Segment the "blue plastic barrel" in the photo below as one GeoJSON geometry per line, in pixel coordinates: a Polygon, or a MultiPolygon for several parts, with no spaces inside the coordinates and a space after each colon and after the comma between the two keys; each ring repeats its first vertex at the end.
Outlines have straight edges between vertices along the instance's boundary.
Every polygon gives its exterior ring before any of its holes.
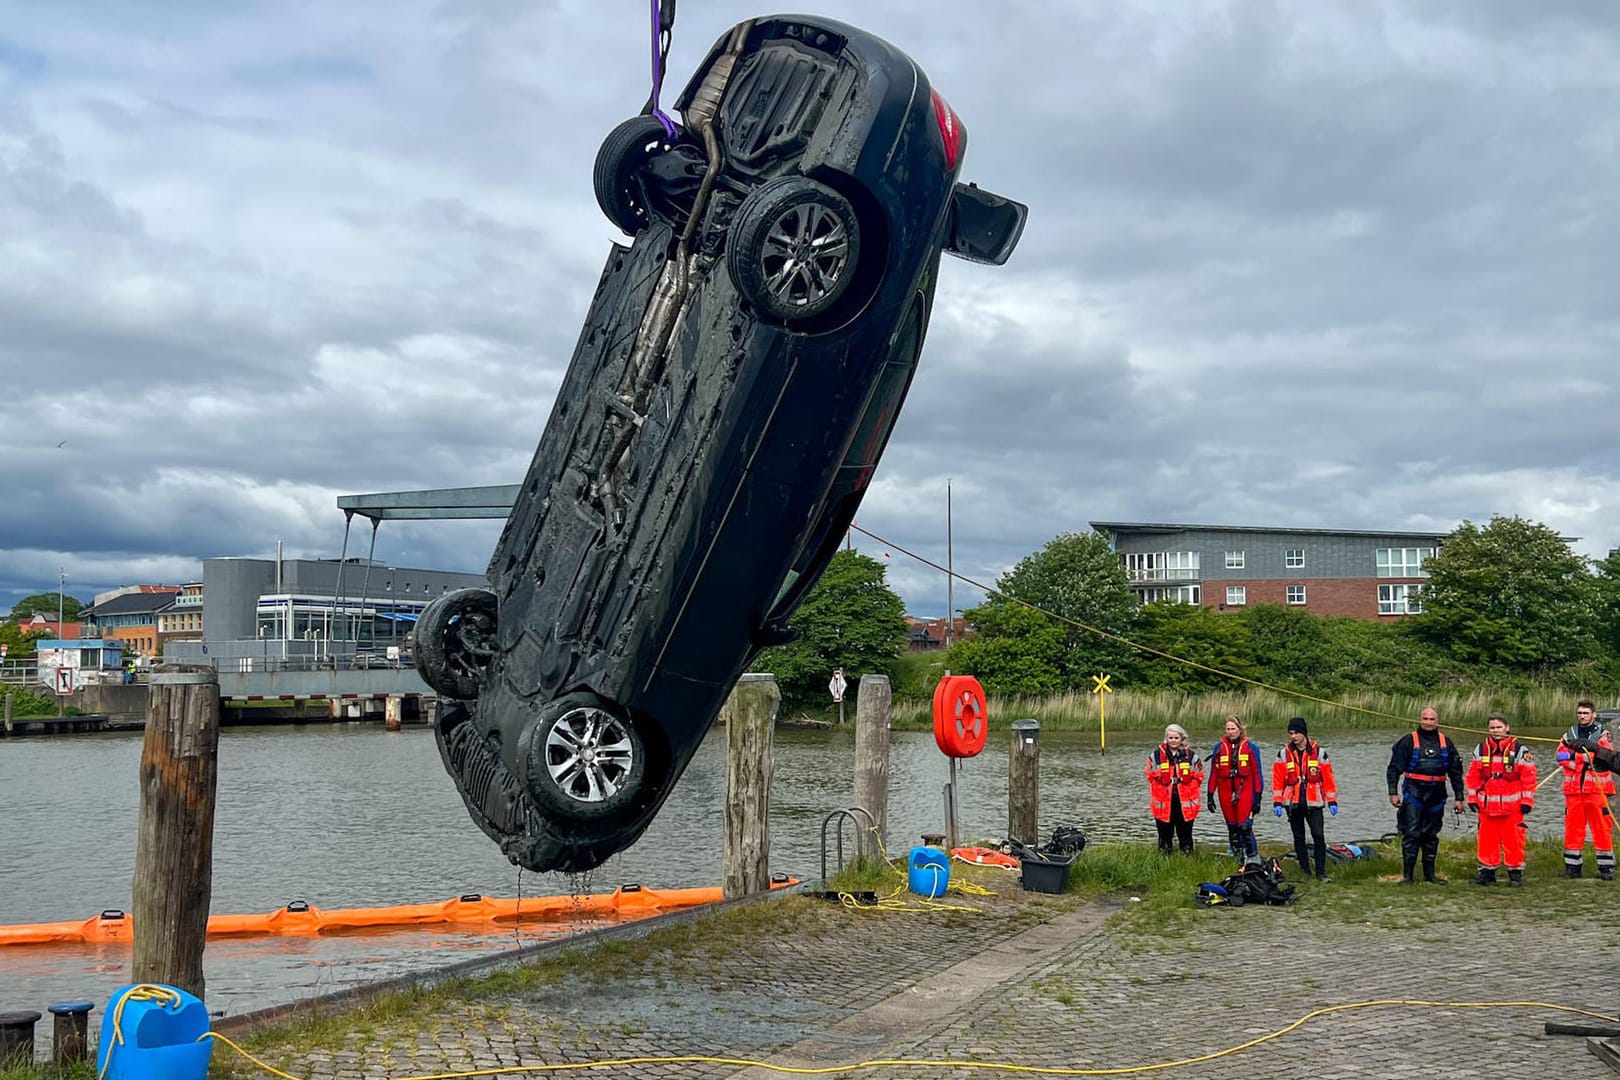
{"type": "Polygon", "coordinates": [[[909,858],[908,887],[912,893],[929,898],[936,898],[945,894],[949,883],[950,873],[949,858],[942,849],[929,846],[918,846],[910,849],[909,858]]]}
{"type": "Polygon", "coordinates": [[[110,998],[101,1028],[96,1074],[104,1080],[206,1080],[213,1039],[197,1040],[210,1029],[206,1006],[200,998],[171,987],[156,988],[171,992],[164,1001],[143,996],[139,983],[119,988],[110,998]]]}

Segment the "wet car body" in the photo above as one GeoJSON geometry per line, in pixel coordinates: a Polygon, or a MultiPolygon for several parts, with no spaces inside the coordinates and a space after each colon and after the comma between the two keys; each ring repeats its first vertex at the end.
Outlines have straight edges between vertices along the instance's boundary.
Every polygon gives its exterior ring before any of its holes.
{"type": "Polygon", "coordinates": [[[417,660],[425,678],[446,693],[436,727],[442,757],[473,818],[517,864],[535,870],[585,871],[635,841],[652,821],[741,674],[761,649],[788,639],[787,620],[841,542],[885,446],[914,373],[929,319],[941,249],[982,262],[1004,262],[1023,227],[1023,207],[955,183],[966,133],[915,63],[878,38],[826,20],[789,16],[747,21],[720,39],[678,101],[686,130],[647,141],[651,117],[628,122],[605,143],[597,164],[597,198],[634,241],[611,251],[567,375],[488,571],[488,594],[444,597],[422,616],[417,660]]]}

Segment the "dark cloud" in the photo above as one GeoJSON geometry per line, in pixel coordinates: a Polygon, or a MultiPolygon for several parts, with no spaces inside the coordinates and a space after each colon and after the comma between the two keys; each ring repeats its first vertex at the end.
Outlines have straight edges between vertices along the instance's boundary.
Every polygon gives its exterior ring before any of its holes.
{"type": "MultiPolygon", "coordinates": [[[[969,127],[966,177],[1031,204],[1031,228],[1008,267],[946,266],[922,367],[859,522],[886,539],[891,578],[919,612],[944,612],[944,577],[893,550],[946,560],[946,483],[950,483],[955,568],[987,582],[1051,537],[1100,518],[1435,530],[1505,512],[1544,520],[1602,554],[1620,533],[1615,457],[1603,434],[1616,410],[1613,357],[1620,342],[1620,15],[1610,3],[1144,3],[1128,5],[978,4],[827,0],[822,9],[888,37],[917,57],[969,127]]],[[[0,367],[7,393],[1,435],[0,600],[53,586],[60,565],[81,589],[189,576],[201,556],[338,550],[338,493],[514,482],[529,461],[613,234],[594,206],[588,173],[601,136],[646,97],[644,3],[150,4],[97,0],[10,12],[0,42],[0,367]]],[[[385,524],[377,555],[400,564],[482,569],[497,523],[385,524]]],[[[738,0],[683,7],[664,103],[720,34],[754,9],[738,0]]]]}

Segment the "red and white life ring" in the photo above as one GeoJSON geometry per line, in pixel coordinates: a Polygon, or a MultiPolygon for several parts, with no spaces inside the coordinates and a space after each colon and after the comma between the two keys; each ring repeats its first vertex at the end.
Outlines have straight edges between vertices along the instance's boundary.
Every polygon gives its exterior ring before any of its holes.
{"type": "Polygon", "coordinates": [[[952,675],[942,679],[936,688],[933,700],[934,733],[937,745],[945,755],[956,758],[974,757],[982,751],[988,735],[988,718],[984,692],[977,679],[966,675],[952,675]]]}

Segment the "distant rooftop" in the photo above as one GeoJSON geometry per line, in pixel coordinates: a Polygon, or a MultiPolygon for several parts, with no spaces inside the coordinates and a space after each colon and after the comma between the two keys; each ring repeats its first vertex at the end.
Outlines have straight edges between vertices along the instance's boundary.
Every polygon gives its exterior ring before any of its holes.
{"type": "Polygon", "coordinates": [[[1361,530],[1264,526],[1092,521],[1091,528],[1101,531],[1124,531],[1150,533],[1171,533],[1192,531],[1267,534],[1339,536],[1352,536],[1374,538],[1397,538],[1430,537],[1441,540],[1449,531],[1420,530],[1361,530]]]}
{"type": "Polygon", "coordinates": [[[133,592],[111,598],[105,602],[81,610],[81,618],[87,616],[98,618],[116,615],[155,613],[166,610],[175,603],[179,591],[177,587],[174,591],[154,592],[133,592]]]}

